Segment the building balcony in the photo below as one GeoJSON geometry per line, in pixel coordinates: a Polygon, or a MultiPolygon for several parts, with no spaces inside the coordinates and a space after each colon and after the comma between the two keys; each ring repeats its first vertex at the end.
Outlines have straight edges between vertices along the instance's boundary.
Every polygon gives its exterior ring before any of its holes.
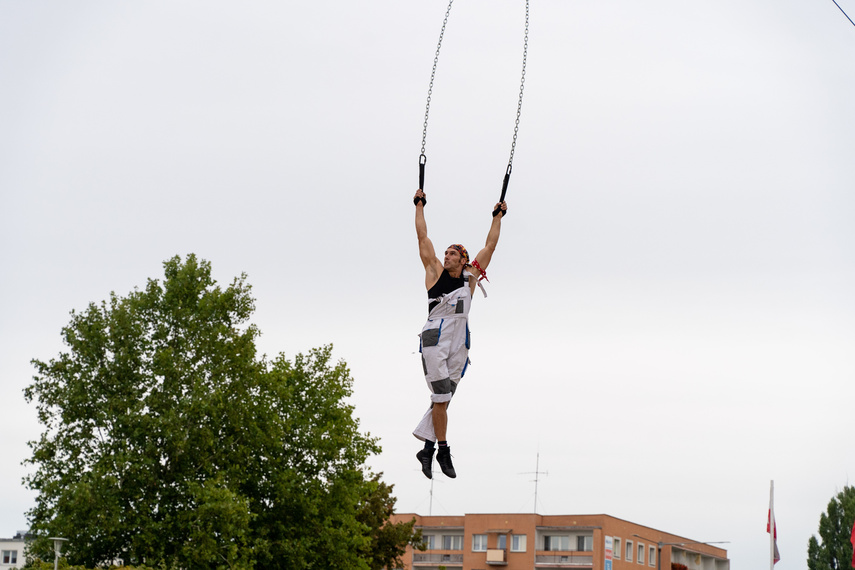
{"type": "Polygon", "coordinates": [[[463,554],[441,553],[413,552],[413,566],[435,566],[440,564],[448,566],[462,566],[463,560],[463,554]]]}
{"type": "Polygon", "coordinates": [[[535,566],[538,568],[591,568],[593,564],[593,555],[589,553],[562,552],[557,553],[541,554],[536,554],[535,559],[535,566]]]}
{"type": "Polygon", "coordinates": [[[507,566],[507,553],[505,549],[488,549],[486,552],[486,564],[493,566],[507,566]]]}

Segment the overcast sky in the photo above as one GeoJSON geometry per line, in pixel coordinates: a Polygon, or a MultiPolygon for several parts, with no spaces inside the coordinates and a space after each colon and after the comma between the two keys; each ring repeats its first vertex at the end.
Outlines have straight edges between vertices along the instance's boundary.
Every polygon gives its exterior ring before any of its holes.
{"type": "MultiPolygon", "coordinates": [[[[354,404],[363,428],[381,439],[383,453],[370,462],[395,488],[399,512],[446,514],[533,511],[535,458],[540,455],[537,512],[542,514],[605,513],[701,541],[726,541],[734,570],[766,568],[769,481],[775,479],[781,570],[806,569],[806,546],[830,498],[854,478],[855,318],[855,30],[830,0],[612,0],[532,0],[525,100],[501,240],[489,271],[488,297],[474,300],[472,364],[449,411],[449,433],[458,479],[436,478],[432,494],[414,456],[420,445],[410,433],[429,402],[416,349],[427,304],[413,226],[413,205],[426,93],[446,0],[391,0],[74,2],[8,0],[0,4],[0,367],[1,537],[23,528],[34,497],[21,486],[28,441],[37,439],[41,427],[21,394],[34,372],[29,360],[57,357],[70,312],[162,277],[162,261],[192,252],[210,261],[221,284],[246,271],[253,286],[262,352],[293,354],[331,342],[355,374],[354,404]]],[[[452,10],[434,87],[427,145],[427,222],[437,249],[460,241],[476,252],[484,241],[507,162],[519,89],[524,0],[457,0],[452,10]]],[[[855,0],[841,0],[841,7],[855,15],[855,0]]]]}

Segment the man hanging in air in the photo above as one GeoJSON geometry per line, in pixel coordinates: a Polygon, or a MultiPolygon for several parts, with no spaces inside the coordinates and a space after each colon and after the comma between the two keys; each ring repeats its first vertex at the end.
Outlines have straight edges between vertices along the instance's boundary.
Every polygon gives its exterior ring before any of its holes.
{"type": "Polygon", "coordinates": [[[475,287],[484,278],[499,238],[502,218],[508,209],[504,201],[496,205],[485,245],[470,264],[468,253],[462,245],[455,244],[446,248],[442,262],[436,255],[433,244],[428,237],[424,214],[425,194],[420,188],[415,195],[416,212],[415,221],[420,257],[425,269],[425,285],[428,293],[429,315],[420,335],[422,360],[425,377],[430,393],[431,405],[412,434],[426,444],[416,455],[425,476],[432,479],[433,454],[437,451],[437,460],[443,473],[450,478],[456,477],[447,440],[447,407],[468,364],[469,337],[468,314],[475,287]],[[434,447],[438,441],[438,452],[434,447]]]}

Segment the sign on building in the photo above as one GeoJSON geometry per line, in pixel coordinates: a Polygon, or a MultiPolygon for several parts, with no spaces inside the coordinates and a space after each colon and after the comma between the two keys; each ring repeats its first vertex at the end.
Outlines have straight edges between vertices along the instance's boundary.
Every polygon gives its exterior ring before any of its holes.
{"type": "Polygon", "coordinates": [[[613,550],[614,542],[613,537],[609,536],[605,536],[605,551],[604,570],[612,570],[613,550]]]}

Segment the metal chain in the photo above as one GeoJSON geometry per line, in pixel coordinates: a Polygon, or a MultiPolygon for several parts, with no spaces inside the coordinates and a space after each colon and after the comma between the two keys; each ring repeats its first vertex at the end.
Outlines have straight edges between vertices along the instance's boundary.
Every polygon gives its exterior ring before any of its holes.
{"type": "Polygon", "coordinates": [[[425,154],[426,141],[428,122],[432,91],[440,52],[441,46],[452,5],[454,0],[450,0],[445,14],[434,58],[427,98],[425,116],[423,130],[423,135],[421,147],[421,155],[425,154]]]}
{"type": "Polygon", "coordinates": [[[855,26],[855,23],[842,8],[838,3],[836,0],[832,0],[834,3],[838,8],[850,22],[851,23],[855,26]]]}
{"type": "MultiPolygon", "coordinates": [[[[524,91],[527,57],[529,29],[530,0],[526,0],[526,8],[524,42],[520,88],[512,142],[508,165],[508,174],[511,170],[518,135],[524,91]]],[[[445,14],[434,58],[427,97],[421,149],[421,156],[425,155],[427,131],[432,91],[442,42],[450,13],[454,0],[450,0],[445,14]]]]}
{"type": "Polygon", "coordinates": [[[517,110],[514,131],[507,172],[509,174],[512,168],[512,164],[516,145],[522,106],[525,81],[527,53],[529,28],[529,0],[526,0],[526,12],[525,25],[524,46],[522,62],[522,67],[521,80],[517,110]]]}

